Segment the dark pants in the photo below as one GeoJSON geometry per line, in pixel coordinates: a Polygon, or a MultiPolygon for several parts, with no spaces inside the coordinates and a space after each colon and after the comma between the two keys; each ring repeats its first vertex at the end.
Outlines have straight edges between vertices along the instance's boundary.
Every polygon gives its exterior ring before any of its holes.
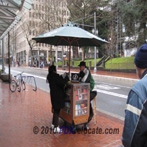
{"type": "Polygon", "coordinates": [[[90,94],[90,113],[88,122],[90,122],[94,114],[93,113],[93,109],[91,103],[91,102],[97,94],[97,91],[91,91],[90,94]]]}
{"type": "Polygon", "coordinates": [[[55,126],[53,127],[58,127],[58,121],[60,110],[61,109],[54,109],[53,117],[52,124],[55,126]]]}
{"type": "Polygon", "coordinates": [[[90,94],[90,101],[92,101],[97,94],[97,91],[91,91],[90,94]]]}

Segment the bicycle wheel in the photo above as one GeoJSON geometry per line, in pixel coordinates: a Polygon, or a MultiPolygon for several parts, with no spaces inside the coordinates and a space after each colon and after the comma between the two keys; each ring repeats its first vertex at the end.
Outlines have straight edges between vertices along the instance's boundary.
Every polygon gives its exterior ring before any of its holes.
{"type": "Polygon", "coordinates": [[[25,82],[23,80],[22,82],[22,89],[25,90],[26,88],[25,82]]]}
{"type": "Polygon", "coordinates": [[[17,84],[15,80],[12,80],[10,84],[9,85],[10,90],[13,92],[17,91],[16,90],[17,84]]]}

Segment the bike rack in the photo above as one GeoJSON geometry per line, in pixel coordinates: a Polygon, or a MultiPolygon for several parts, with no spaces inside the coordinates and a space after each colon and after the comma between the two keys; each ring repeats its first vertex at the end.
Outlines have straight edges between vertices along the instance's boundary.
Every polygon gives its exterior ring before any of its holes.
{"type": "Polygon", "coordinates": [[[31,83],[33,79],[35,87],[35,88],[32,90],[37,91],[37,86],[36,81],[34,76],[22,76],[22,80],[23,79],[25,83],[31,83]]]}

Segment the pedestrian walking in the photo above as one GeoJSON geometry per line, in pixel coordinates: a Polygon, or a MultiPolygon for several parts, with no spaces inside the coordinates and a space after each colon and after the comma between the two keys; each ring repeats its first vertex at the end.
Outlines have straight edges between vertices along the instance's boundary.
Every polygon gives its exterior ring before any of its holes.
{"type": "Polygon", "coordinates": [[[40,66],[40,68],[43,68],[44,66],[44,61],[42,59],[40,66]]]}
{"type": "Polygon", "coordinates": [[[130,91],[128,96],[126,108],[125,113],[125,119],[123,133],[122,138],[122,142],[125,147],[147,147],[147,44],[145,44],[141,46],[137,52],[135,58],[136,72],[138,76],[141,79],[137,82],[136,82],[130,91]]]}

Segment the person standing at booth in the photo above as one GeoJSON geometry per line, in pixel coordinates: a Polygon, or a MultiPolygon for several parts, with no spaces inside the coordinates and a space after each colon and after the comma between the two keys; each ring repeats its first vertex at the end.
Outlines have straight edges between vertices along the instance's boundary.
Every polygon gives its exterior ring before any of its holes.
{"type": "MultiPolygon", "coordinates": [[[[83,61],[82,60],[78,66],[80,66],[79,78],[80,82],[89,83],[90,83],[90,100],[91,102],[93,99],[97,94],[97,92],[96,91],[92,91],[95,85],[95,82],[90,72],[90,71],[86,66],[86,62],[83,61]]],[[[90,103],[90,115],[88,121],[89,122],[90,122],[93,116],[94,115],[93,110],[91,103],[90,101],[90,103]]]]}
{"type": "Polygon", "coordinates": [[[54,129],[54,132],[61,132],[61,129],[59,128],[58,119],[60,111],[60,109],[64,107],[64,101],[65,93],[64,89],[69,79],[67,75],[63,80],[63,77],[58,74],[57,75],[56,67],[53,65],[52,64],[49,68],[49,72],[47,76],[47,80],[49,83],[50,92],[51,100],[53,111],[53,118],[51,128],[54,129]]]}

